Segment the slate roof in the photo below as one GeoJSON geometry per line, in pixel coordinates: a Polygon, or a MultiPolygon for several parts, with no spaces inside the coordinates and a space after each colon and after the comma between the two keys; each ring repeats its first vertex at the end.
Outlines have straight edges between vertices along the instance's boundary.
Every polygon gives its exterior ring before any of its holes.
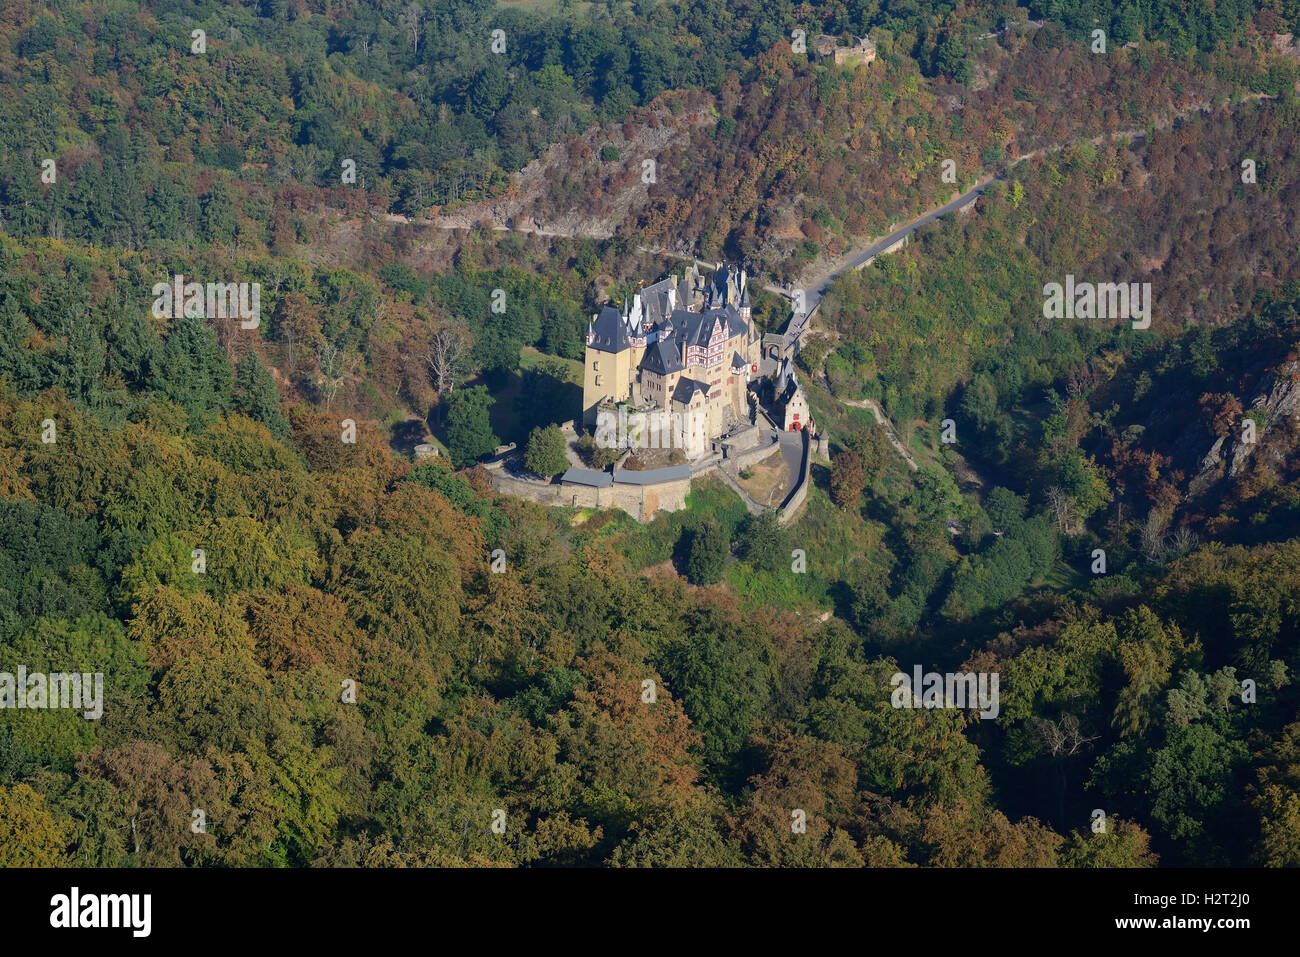
{"type": "Polygon", "coordinates": [[[707,346],[714,325],[717,320],[722,320],[725,327],[724,338],[729,339],[747,332],[748,325],[733,304],[721,308],[707,309],[699,313],[690,312],[684,309],[674,310],[670,318],[677,338],[685,338],[688,345],[707,346]]]}
{"type": "Polygon", "coordinates": [[[703,392],[707,398],[708,386],[698,381],[687,378],[681,378],[677,383],[672,396],[672,401],[688,404],[696,392],[703,392]]]}
{"type": "Polygon", "coordinates": [[[641,368],[661,375],[683,370],[683,366],[678,357],[678,352],[672,339],[661,339],[648,346],[641,363],[641,368]]]}
{"type": "MultiPolygon", "coordinates": [[[[793,368],[789,367],[782,371],[783,382],[778,383],[779,390],[777,397],[777,401],[783,404],[789,403],[800,390],[793,368]],[[784,378],[788,375],[788,379],[784,378]]],[[[785,364],[789,365],[788,358],[785,364]]]]}
{"type": "Polygon", "coordinates": [[[644,288],[641,293],[645,311],[645,319],[652,324],[658,324],[670,311],[668,304],[668,291],[677,289],[678,281],[675,277],[671,276],[665,279],[644,288]]]}
{"type": "Polygon", "coordinates": [[[715,271],[710,287],[710,305],[717,308],[727,305],[728,284],[729,272],[728,267],[724,264],[715,271]]]}
{"type": "Polygon", "coordinates": [[[618,353],[629,347],[627,339],[627,327],[620,312],[612,306],[606,305],[598,315],[592,327],[593,339],[592,346],[600,351],[618,353]]]}
{"type": "Polygon", "coordinates": [[[735,370],[744,368],[747,364],[742,358],[738,352],[734,352],[733,356],[731,369],[735,370]]]}
{"type": "MultiPolygon", "coordinates": [[[[721,320],[724,325],[724,337],[728,340],[748,333],[748,325],[733,305],[718,309],[709,309],[697,314],[684,309],[676,309],[657,328],[640,364],[641,368],[661,375],[682,370],[684,366],[681,360],[683,344],[707,349],[715,322],[721,320]]],[[[744,366],[746,362],[740,361],[735,366],[744,366]]]]}
{"type": "Polygon", "coordinates": [[[648,470],[638,470],[616,469],[613,476],[613,480],[621,484],[638,485],[646,485],[661,482],[689,478],[691,473],[689,465],[682,465],[648,470]]]}
{"type": "Polygon", "coordinates": [[[571,467],[561,477],[561,484],[574,484],[597,487],[606,487],[612,484],[615,479],[607,472],[571,467]]]}

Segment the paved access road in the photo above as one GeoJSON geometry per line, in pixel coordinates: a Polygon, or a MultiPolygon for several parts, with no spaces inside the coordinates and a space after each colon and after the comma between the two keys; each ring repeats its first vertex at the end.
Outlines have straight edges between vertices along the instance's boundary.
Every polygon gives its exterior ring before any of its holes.
{"type": "MultiPolygon", "coordinates": [[[[995,179],[1004,178],[987,175],[967,191],[944,205],[924,214],[879,240],[856,252],[840,267],[816,280],[810,288],[804,290],[807,312],[793,315],[787,331],[787,340],[800,339],[807,331],[812,317],[832,282],[843,273],[860,268],[896,244],[909,237],[920,228],[946,215],[970,205],[981,195],[995,179]]],[[[789,296],[793,291],[769,285],[768,289],[789,296]]]]}

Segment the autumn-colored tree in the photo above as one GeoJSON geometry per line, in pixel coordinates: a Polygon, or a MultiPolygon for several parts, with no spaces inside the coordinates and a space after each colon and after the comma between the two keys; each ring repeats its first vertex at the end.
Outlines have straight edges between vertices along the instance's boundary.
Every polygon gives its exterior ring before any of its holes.
{"type": "Polygon", "coordinates": [[[633,821],[666,808],[685,809],[700,798],[699,773],[690,754],[698,740],[686,715],[658,674],[648,667],[605,655],[584,664],[590,686],[574,690],[572,702],[555,717],[555,734],[563,754],[578,776],[577,806],[587,807],[589,820],[601,826],[610,849],[622,840],[633,821]],[[652,690],[654,701],[647,700],[652,690]]]}
{"type": "Polygon", "coordinates": [[[830,494],[833,502],[842,509],[851,509],[859,506],[866,481],[865,472],[861,457],[858,453],[846,449],[834,457],[832,469],[830,494]]]}
{"type": "Polygon", "coordinates": [[[188,860],[202,860],[216,844],[215,836],[191,828],[195,809],[215,808],[217,799],[217,783],[209,763],[201,759],[190,762],[176,759],[157,743],[136,740],[115,749],[94,749],[78,766],[82,774],[106,781],[126,797],[125,819],[118,823],[129,859],[145,866],[177,866],[188,860]]]}
{"type": "Polygon", "coordinates": [[[8,786],[0,785],[0,867],[58,867],[71,865],[66,853],[67,843],[67,830],[46,807],[44,797],[25,784],[18,783],[8,786]]]}
{"type": "Polygon", "coordinates": [[[1208,422],[1209,429],[1215,435],[1221,438],[1239,432],[1243,409],[1239,400],[1231,394],[1219,393],[1204,393],[1199,400],[1199,405],[1208,422]]]}
{"type": "Polygon", "coordinates": [[[1073,831],[1061,851],[1060,862],[1062,866],[1119,868],[1154,867],[1158,861],[1158,855],[1150,850],[1150,836],[1134,822],[1118,818],[1111,818],[1106,821],[1106,830],[1101,833],[1090,831],[1073,831]]]}
{"type": "Polygon", "coordinates": [[[858,812],[855,764],[840,747],[820,740],[780,732],[761,747],[765,770],[751,778],[752,794],[748,807],[742,810],[736,832],[748,860],[776,866],[862,866],[863,860],[848,831],[858,812]]]}
{"type": "Polygon", "coordinates": [[[1300,723],[1291,723],[1283,728],[1279,739],[1272,743],[1261,757],[1262,766],[1256,772],[1258,780],[1249,787],[1252,808],[1258,819],[1260,837],[1254,857],[1260,865],[1270,867],[1300,867],[1300,723]]]}
{"type": "Polygon", "coordinates": [[[1032,817],[1013,823],[1001,811],[983,806],[972,807],[959,802],[935,806],[926,815],[922,840],[933,849],[930,863],[943,867],[1056,867],[1063,838],[1032,817]]]}

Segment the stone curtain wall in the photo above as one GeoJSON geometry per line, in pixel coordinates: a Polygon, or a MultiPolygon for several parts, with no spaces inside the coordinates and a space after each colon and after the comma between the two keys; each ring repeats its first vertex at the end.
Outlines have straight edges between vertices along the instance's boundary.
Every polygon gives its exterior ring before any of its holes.
{"type": "MultiPolygon", "coordinates": [[[[686,507],[686,499],[691,487],[691,478],[685,478],[644,485],[635,485],[617,482],[605,487],[540,483],[517,478],[506,473],[500,461],[484,463],[497,491],[545,506],[572,508],[620,508],[641,522],[649,522],[660,511],[676,511],[686,507]]],[[[765,441],[760,446],[725,460],[720,460],[694,473],[702,475],[716,469],[747,502],[751,512],[760,507],[749,501],[732,476],[748,465],[766,458],[779,448],[779,443],[765,441]]],[[[793,519],[806,498],[810,481],[811,440],[807,430],[802,430],[803,455],[798,482],[779,510],[780,521],[785,525],[793,519]]]]}
{"type": "Polygon", "coordinates": [[[544,484],[518,479],[493,468],[490,472],[496,491],[547,506],[574,508],[620,508],[641,522],[649,522],[658,511],[673,511],[685,508],[687,495],[690,490],[690,478],[685,478],[642,486],[618,483],[602,488],[578,485],[544,484]]]}
{"type": "Polygon", "coordinates": [[[762,444],[752,449],[737,454],[724,460],[731,469],[733,474],[737,474],[740,470],[761,461],[779,449],[779,440],[767,441],[769,437],[765,435],[762,439],[762,444]]]}
{"type": "Polygon", "coordinates": [[[811,448],[811,438],[807,430],[801,430],[803,445],[803,453],[798,483],[781,508],[779,518],[781,524],[788,524],[793,519],[806,498],[810,484],[811,448]]]}

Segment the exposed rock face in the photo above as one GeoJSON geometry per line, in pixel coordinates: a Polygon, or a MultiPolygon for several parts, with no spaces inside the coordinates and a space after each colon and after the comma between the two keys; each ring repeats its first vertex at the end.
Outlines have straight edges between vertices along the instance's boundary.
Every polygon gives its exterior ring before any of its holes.
{"type": "Polygon", "coordinates": [[[438,218],[437,224],[446,228],[472,228],[486,216],[495,227],[514,221],[516,228],[545,235],[608,238],[625,222],[632,223],[648,201],[651,180],[645,179],[644,160],[664,157],[670,150],[688,147],[693,129],[716,124],[711,98],[704,98],[675,113],[668,107],[639,112],[632,138],[628,140],[620,124],[593,125],[581,134],[577,153],[571,155],[567,141],[554,144],[541,156],[511,176],[511,189],[502,197],[469,206],[438,218]],[[615,146],[622,158],[616,162],[601,159],[604,146],[615,146]],[[600,201],[587,210],[591,189],[597,189],[600,201]],[[554,209],[550,197],[567,197],[571,198],[554,209]],[[570,187],[574,183],[584,183],[584,192],[576,196],[570,187]]]}
{"type": "Polygon", "coordinates": [[[1269,412],[1270,420],[1274,417],[1293,416],[1300,412],[1300,359],[1283,363],[1264,385],[1269,394],[1256,399],[1255,407],[1262,403],[1269,412]]]}
{"type": "Polygon", "coordinates": [[[1221,463],[1221,449],[1225,441],[1224,437],[1218,437],[1214,443],[1209,452],[1202,461],[1201,466],[1203,471],[1213,468],[1221,463]]]}
{"type": "Polygon", "coordinates": [[[1254,442],[1244,442],[1240,431],[1234,431],[1226,437],[1218,437],[1201,462],[1200,471],[1190,483],[1189,494],[1195,497],[1225,476],[1236,477],[1246,466],[1251,456],[1257,453],[1282,461],[1282,454],[1264,443],[1265,432],[1286,418],[1300,416],[1300,360],[1285,362],[1273,373],[1261,382],[1259,391],[1249,404],[1248,411],[1264,413],[1263,421],[1257,426],[1254,442]]]}

